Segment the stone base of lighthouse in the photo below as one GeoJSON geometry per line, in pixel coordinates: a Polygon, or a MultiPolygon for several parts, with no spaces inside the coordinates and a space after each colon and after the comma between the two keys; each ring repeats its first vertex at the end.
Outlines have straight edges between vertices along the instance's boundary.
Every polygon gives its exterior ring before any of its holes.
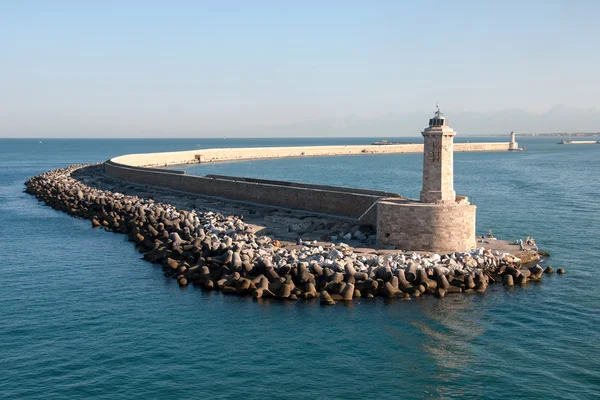
{"type": "Polygon", "coordinates": [[[475,225],[476,217],[476,206],[469,204],[467,198],[458,196],[456,202],[432,203],[423,203],[415,200],[397,199],[381,199],[377,205],[377,240],[380,247],[394,246],[398,249],[428,251],[439,253],[464,252],[476,247],[475,225]]]}

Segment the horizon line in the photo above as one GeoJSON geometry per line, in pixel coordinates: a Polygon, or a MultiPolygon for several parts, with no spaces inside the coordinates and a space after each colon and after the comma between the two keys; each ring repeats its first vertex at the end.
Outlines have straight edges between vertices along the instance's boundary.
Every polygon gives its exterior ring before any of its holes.
{"type": "MultiPolygon", "coordinates": [[[[129,140],[133,139],[142,140],[186,139],[203,139],[218,140],[241,139],[348,139],[399,138],[410,138],[421,137],[421,134],[409,136],[331,136],[327,137],[319,136],[287,136],[283,137],[275,136],[232,136],[228,137],[218,136],[203,137],[189,136],[153,136],[149,137],[139,136],[124,136],[126,137],[100,136],[77,137],[69,136],[50,136],[46,137],[38,136],[25,137],[9,136],[0,136],[0,140],[4,139],[17,140],[53,140],[60,139],[95,140],[100,139],[123,140],[129,140]]],[[[528,132],[516,133],[517,136],[522,135],[553,135],[596,134],[600,134],[600,132],[593,132],[528,132]]],[[[476,134],[459,134],[458,137],[501,137],[510,135],[511,131],[506,133],[476,134]]]]}

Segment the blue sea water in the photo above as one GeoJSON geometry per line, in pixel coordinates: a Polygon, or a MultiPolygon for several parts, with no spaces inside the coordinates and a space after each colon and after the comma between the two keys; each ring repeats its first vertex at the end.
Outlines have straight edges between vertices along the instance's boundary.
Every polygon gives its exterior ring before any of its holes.
{"type": "MultiPolygon", "coordinates": [[[[23,191],[23,182],[32,176],[51,169],[76,163],[101,161],[124,153],[181,150],[199,147],[233,147],[282,145],[370,143],[371,139],[45,140],[0,140],[0,380],[0,399],[170,399],[192,398],[299,399],[428,398],[439,399],[600,399],[600,285],[598,257],[600,233],[600,146],[558,146],[555,139],[520,138],[527,152],[455,154],[455,188],[478,206],[478,233],[493,229],[498,237],[510,239],[531,235],[552,255],[548,264],[568,269],[565,276],[544,277],[544,283],[509,289],[492,285],[484,295],[461,295],[410,301],[361,300],[348,305],[321,307],[318,302],[283,303],[263,301],[179,288],[176,282],[163,276],[159,267],[145,262],[125,236],[90,228],[90,222],[78,220],[43,205],[23,191]]],[[[418,197],[422,158],[418,155],[351,156],[238,162],[185,167],[192,173],[215,173],[390,190],[411,197],[418,197]]]]}

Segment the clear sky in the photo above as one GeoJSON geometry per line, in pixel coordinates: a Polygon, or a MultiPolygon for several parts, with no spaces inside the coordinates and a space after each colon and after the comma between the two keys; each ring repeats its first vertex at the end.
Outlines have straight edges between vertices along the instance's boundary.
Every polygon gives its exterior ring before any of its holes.
{"type": "Polygon", "coordinates": [[[323,118],[371,117],[383,114],[432,110],[437,101],[449,112],[483,111],[516,108],[539,114],[558,104],[587,109],[600,106],[600,1],[507,0],[489,1],[360,1],[342,0],[138,1],[53,1],[0,0],[0,136],[131,136],[140,135],[211,136],[220,130],[283,124],[323,118]]]}

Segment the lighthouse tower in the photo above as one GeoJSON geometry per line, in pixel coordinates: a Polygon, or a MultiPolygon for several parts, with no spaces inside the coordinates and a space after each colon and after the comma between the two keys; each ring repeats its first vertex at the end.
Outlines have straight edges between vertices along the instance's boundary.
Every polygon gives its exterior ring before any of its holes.
{"type": "Polygon", "coordinates": [[[510,134],[509,150],[513,151],[514,150],[519,150],[518,144],[516,141],[516,135],[514,131],[513,130],[510,134]]]}
{"type": "Polygon", "coordinates": [[[453,182],[453,139],[456,133],[453,129],[448,126],[447,121],[440,109],[438,104],[434,117],[429,120],[429,125],[422,133],[424,140],[423,181],[422,190],[420,194],[420,200],[424,203],[436,203],[455,202],[456,198],[453,182]]]}
{"type": "Polygon", "coordinates": [[[433,118],[429,119],[429,125],[422,133],[424,138],[423,171],[423,183],[419,201],[414,199],[382,198],[377,203],[377,240],[379,246],[393,246],[400,249],[410,250],[431,251],[440,253],[463,252],[476,247],[475,229],[476,225],[476,206],[470,204],[466,196],[456,195],[453,183],[453,140],[455,133],[438,107],[433,118]]]}

